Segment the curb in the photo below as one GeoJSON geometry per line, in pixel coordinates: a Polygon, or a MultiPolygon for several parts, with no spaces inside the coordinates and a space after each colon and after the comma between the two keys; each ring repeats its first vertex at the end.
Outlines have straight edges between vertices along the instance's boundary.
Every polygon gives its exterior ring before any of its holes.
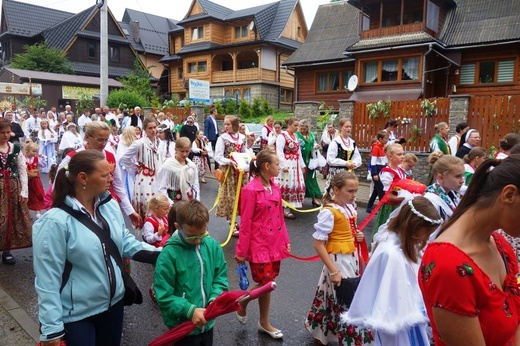
{"type": "Polygon", "coordinates": [[[24,309],[1,288],[0,289],[0,304],[7,312],[20,326],[28,336],[34,340],[35,344],[39,342],[40,335],[38,323],[31,317],[27,313],[24,309]]]}

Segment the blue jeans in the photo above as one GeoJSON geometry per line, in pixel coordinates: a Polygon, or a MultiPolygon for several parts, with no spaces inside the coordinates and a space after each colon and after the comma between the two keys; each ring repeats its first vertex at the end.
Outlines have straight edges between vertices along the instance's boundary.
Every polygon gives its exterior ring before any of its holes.
{"type": "Polygon", "coordinates": [[[123,300],[114,305],[108,310],[102,313],[86,318],[82,320],[65,324],[64,327],[66,331],[65,340],[68,345],[75,346],[117,346],[121,344],[121,340],[123,324],[124,305],[123,300]]]}

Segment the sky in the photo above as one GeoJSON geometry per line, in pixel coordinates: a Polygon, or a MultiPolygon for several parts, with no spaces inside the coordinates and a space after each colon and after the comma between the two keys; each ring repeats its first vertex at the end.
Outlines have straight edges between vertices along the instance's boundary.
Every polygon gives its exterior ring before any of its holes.
{"type": "MultiPolygon", "coordinates": [[[[191,4],[192,0],[106,0],[109,8],[117,20],[121,22],[125,8],[132,9],[176,20],[180,20],[184,18],[191,4]]],[[[95,4],[97,0],[15,0],[21,2],[28,3],[73,13],[77,13],[95,4]]],[[[257,0],[253,1],[235,0],[210,0],[218,4],[234,10],[238,10],[275,2],[277,0],[257,0]]],[[[330,2],[330,0],[300,0],[304,14],[308,29],[310,29],[313,20],[319,6],[330,2]]]]}

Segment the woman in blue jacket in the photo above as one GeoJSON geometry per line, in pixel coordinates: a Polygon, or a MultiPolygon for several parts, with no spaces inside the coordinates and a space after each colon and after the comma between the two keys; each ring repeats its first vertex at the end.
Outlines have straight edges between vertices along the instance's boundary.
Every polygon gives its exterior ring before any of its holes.
{"type": "Polygon", "coordinates": [[[73,216],[59,207],[64,205],[83,213],[105,231],[109,228],[110,237],[123,257],[150,263],[155,263],[160,250],[138,240],[125,228],[125,223],[117,202],[111,200],[108,190],[111,180],[109,164],[101,152],[94,150],[83,150],[74,156],[67,167],[63,168],[57,173],[53,197],[53,208],[43,215],[33,226],[35,285],[38,296],[40,329],[42,346],[58,346],[63,338],[69,345],[120,345],[121,340],[125,289],[120,268],[114,258],[106,249],[96,234],[73,216]]]}

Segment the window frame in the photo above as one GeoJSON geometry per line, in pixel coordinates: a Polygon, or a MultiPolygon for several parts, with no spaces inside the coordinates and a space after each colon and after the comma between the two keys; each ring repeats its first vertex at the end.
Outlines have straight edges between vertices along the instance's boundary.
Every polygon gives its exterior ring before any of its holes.
{"type": "Polygon", "coordinates": [[[293,103],[294,91],[293,89],[285,88],[280,88],[280,103],[283,104],[287,104],[292,105],[293,103]]]}
{"type": "Polygon", "coordinates": [[[465,87],[475,87],[505,85],[516,85],[515,78],[517,73],[518,65],[517,58],[513,56],[494,59],[487,59],[466,61],[464,64],[461,64],[459,77],[458,82],[459,85],[465,87]],[[510,81],[498,82],[500,62],[513,61],[514,68],[512,74],[510,81]],[[479,82],[481,67],[481,63],[495,63],[494,70],[493,82],[479,82]],[[463,66],[466,66],[474,64],[475,66],[474,70],[473,83],[469,84],[467,83],[463,84],[461,83],[463,66]]]}
{"type": "Polygon", "coordinates": [[[365,85],[397,84],[418,83],[422,81],[422,71],[423,69],[421,55],[415,55],[397,56],[390,56],[382,58],[370,59],[361,59],[359,63],[359,80],[360,84],[365,85]],[[417,79],[402,79],[403,75],[403,61],[414,58],[418,58],[418,71],[417,79]],[[394,81],[382,81],[383,65],[384,61],[390,61],[392,60],[397,60],[398,67],[397,68],[397,79],[394,81]],[[377,81],[373,82],[365,82],[365,63],[372,63],[377,61],[378,70],[377,77],[377,81]]]}
{"type": "Polygon", "coordinates": [[[247,25],[236,25],[238,26],[234,26],[233,30],[234,32],[233,37],[234,35],[234,40],[245,40],[249,38],[249,33],[248,35],[249,30],[247,25]],[[237,36],[237,29],[240,34],[240,36],[237,36]]]}
{"type": "Polygon", "coordinates": [[[195,41],[204,39],[204,26],[202,25],[203,26],[192,27],[191,30],[191,41],[195,41]],[[195,31],[197,32],[197,37],[194,37],[195,31]]]}
{"type": "Polygon", "coordinates": [[[208,71],[208,64],[206,60],[201,60],[199,61],[191,61],[187,62],[187,74],[192,74],[207,73],[208,71]],[[204,66],[204,70],[201,70],[202,66],[204,66]]]}
{"type": "Polygon", "coordinates": [[[97,59],[97,46],[96,42],[92,41],[88,41],[87,44],[87,58],[90,59],[94,60],[97,59]],[[91,56],[91,50],[93,50],[93,54],[91,56]]]}
{"type": "Polygon", "coordinates": [[[109,58],[110,62],[112,62],[119,63],[121,59],[121,51],[119,46],[110,46],[109,49],[109,58]],[[113,53],[118,53],[116,54],[113,53]],[[116,55],[118,56],[115,56],[116,55]]]}
{"type": "Polygon", "coordinates": [[[344,86],[342,85],[344,80],[344,74],[350,75],[346,80],[348,84],[348,80],[354,73],[354,69],[343,69],[339,70],[327,70],[317,71],[315,74],[315,93],[335,93],[344,92],[346,85],[344,86]],[[330,89],[331,82],[330,78],[331,74],[336,74],[337,72],[339,75],[338,80],[339,88],[334,90],[330,89]],[[327,76],[326,90],[319,90],[319,85],[320,75],[324,75],[325,73],[327,76]]]}

